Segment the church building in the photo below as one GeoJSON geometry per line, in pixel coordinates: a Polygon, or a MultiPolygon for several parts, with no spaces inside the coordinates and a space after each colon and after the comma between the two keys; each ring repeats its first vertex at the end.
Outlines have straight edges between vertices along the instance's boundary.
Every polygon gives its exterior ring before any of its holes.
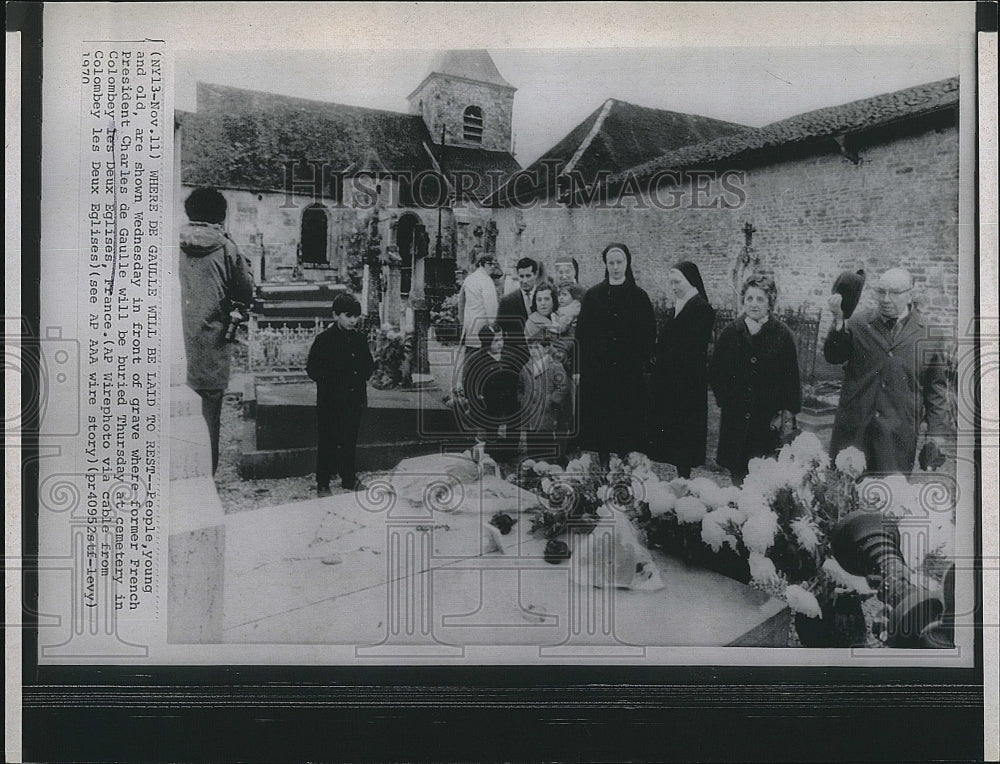
{"type": "Polygon", "coordinates": [[[516,88],[506,81],[485,49],[442,52],[408,98],[408,114],[286,96],[198,82],[196,111],[176,113],[175,150],[180,162],[181,200],[197,185],[219,187],[229,202],[228,230],[251,260],[258,281],[342,282],[359,287],[364,260],[373,256],[401,261],[400,297],[445,295],[454,291],[456,264],[463,268],[472,250],[492,246],[486,216],[476,214],[477,204],[500,188],[520,167],[511,152],[511,122],[516,88]],[[454,204],[459,194],[465,203],[454,204]]]}

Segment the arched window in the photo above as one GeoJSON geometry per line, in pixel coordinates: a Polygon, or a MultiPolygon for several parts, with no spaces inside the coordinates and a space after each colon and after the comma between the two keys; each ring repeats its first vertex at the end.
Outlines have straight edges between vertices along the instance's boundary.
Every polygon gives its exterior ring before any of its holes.
{"type": "Polygon", "coordinates": [[[476,143],[482,143],[483,127],[483,121],[482,110],[476,106],[470,106],[465,109],[463,116],[463,136],[464,140],[476,143]]]}
{"type": "Polygon", "coordinates": [[[328,265],[328,211],[322,204],[317,203],[311,205],[304,210],[302,215],[300,244],[301,248],[301,259],[304,264],[321,265],[328,265]]]}

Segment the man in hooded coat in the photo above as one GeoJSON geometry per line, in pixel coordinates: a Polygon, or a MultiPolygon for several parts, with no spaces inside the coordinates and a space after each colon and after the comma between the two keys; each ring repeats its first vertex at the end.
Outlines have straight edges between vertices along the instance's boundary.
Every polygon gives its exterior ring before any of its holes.
{"type": "Polygon", "coordinates": [[[225,337],[233,302],[249,305],[253,296],[254,282],[250,262],[240,254],[236,244],[223,227],[226,218],[227,204],[221,193],[214,188],[196,188],[185,201],[185,210],[190,221],[180,229],[180,272],[183,331],[187,361],[187,384],[202,398],[202,412],[210,433],[213,475],[218,468],[221,412],[223,396],[229,384],[232,346],[225,337]]]}

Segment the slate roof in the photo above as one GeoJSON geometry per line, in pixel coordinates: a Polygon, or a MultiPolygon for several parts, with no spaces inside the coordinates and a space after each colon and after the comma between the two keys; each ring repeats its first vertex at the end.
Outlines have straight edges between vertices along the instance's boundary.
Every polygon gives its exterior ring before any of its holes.
{"type": "Polygon", "coordinates": [[[516,192],[519,203],[549,196],[555,193],[555,177],[560,173],[577,171],[588,186],[594,182],[602,171],[614,175],[642,163],[684,146],[703,143],[724,136],[740,135],[754,129],[747,126],[699,116],[640,106],[616,99],[609,99],[527,169],[514,186],[502,190],[498,197],[501,204],[509,200],[509,194],[516,192]]]}
{"type": "MultiPolygon", "coordinates": [[[[454,173],[458,172],[473,173],[478,181],[478,187],[470,192],[477,200],[483,200],[501,187],[511,175],[521,169],[514,157],[507,152],[443,145],[435,145],[431,147],[439,163],[441,171],[449,178],[454,178],[454,173]]],[[[465,189],[472,185],[469,181],[465,181],[465,189]]]]}
{"type": "Polygon", "coordinates": [[[414,90],[410,96],[420,90],[427,78],[435,74],[441,74],[479,82],[484,82],[512,90],[517,89],[502,77],[488,52],[481,49],[471,49],[467,50],[450,50],[439,53],[432,62],[429,73],[414,90]]]}
{"type": "MultiPolygon", "coordinates": [[[[333,172],[417,173],[436,169],[434,152],[450,158],[455,168],[500,169],[507,175],[519,167],[508,153],[435,146],[421,116],[298,98],[204,83],[197,83],[197,112],[180,114],[183,133],[182,182],[188,185],[211,185],[226,188],[285,192],[285,162],[324,161],[333,172]]],[[[295,178],[309,177],[312,170],[296,164],[295,178]]]]}
{"type": "Polygon", "coordinates": [[[887,127],[905,120],[957,107],[959,94],[959,77],[954,77],[836,106],[821,108],[745,132],[679,148],[615,174],[610,182],[622,181],[629,174],[641,179],[661,171],[711,164],[724,160],[733,160],[771,149],[824,140],[837,136],[887,127]]]}

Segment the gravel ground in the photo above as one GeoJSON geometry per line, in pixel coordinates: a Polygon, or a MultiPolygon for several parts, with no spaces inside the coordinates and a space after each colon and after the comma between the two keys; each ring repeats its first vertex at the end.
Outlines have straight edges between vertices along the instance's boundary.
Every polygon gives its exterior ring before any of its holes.
{"type": "MultiPolygon", "coordinates": [[[[242,480],[237,470],[243,432],[247,423],[242,415],[239,395],[227,395],[223,405],[220,441],[220,460],[215,479],[224,512],[230,513],[276,506],[316,498],[314,473],[303,476],[275,479],[242,480]]],[[[334,480],[331,489],[334,494],[347,492],[338,487],[338,480],[334,480]]],[[[372,473],[359,472],[359,477],[363,480],[372,473]]]]}

